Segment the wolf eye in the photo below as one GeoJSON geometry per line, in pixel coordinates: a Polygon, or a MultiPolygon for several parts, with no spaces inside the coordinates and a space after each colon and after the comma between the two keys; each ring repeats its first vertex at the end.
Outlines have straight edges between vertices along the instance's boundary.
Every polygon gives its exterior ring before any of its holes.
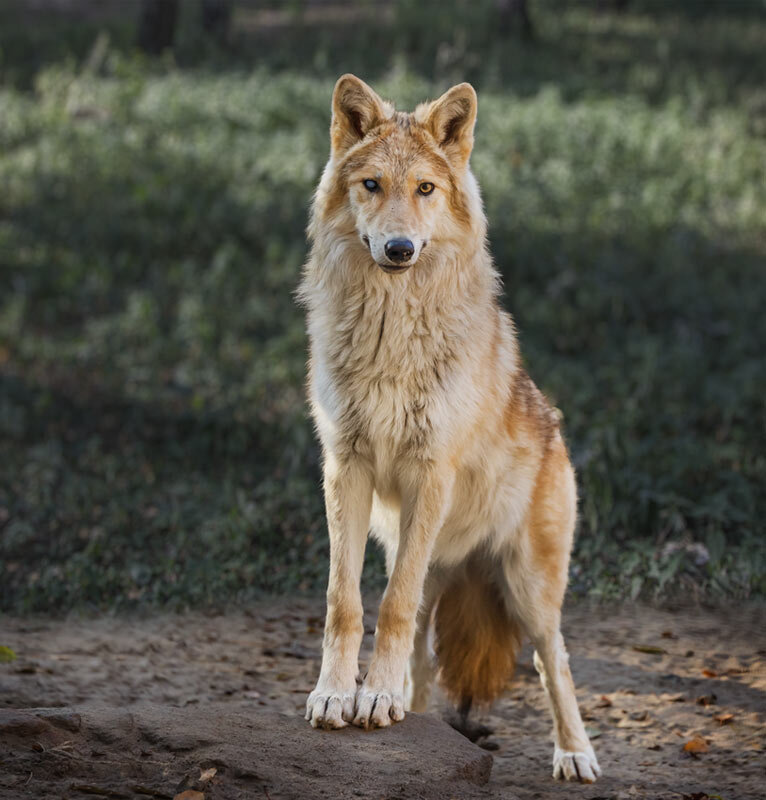
{"type": "Polygon", "coordinates": [[[363,179],[363,184],[368,191],[373,192],[377,191],[379,188],[378,182],[372,179],[363,179]]]}
{"type": "Polygon", "coordinates": [[[422,195],[428,195],[432,193],[435,187],[433,183],[429,182],[422,182],[418,188],[418,192],[422,195]]]}

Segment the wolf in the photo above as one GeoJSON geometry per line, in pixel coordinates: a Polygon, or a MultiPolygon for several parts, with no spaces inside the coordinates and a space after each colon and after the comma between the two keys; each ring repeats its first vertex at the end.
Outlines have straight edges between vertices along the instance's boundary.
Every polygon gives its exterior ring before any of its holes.
{"type": "Polygon", "coordinates": [[[576,483],[556,412],[522,367],[513,321],[499,303],[500,282],[488,250],[486,220],[477,182],[469,166],[478,101],[471,84],[462,83],[411,113],[399,112],[358,78],[347,73],[338,80],[332,96],[331,151],[312,203],[308,228],[310,251],[297,294],[306,309],[309,342],[308,397],[323,452],[323,484],[331,549],[322,663],[318,683],[307,699],[306,718],[315,728],[384,727],[404,718],[405,710],[424,711],[436,679],[460,709],[491,702],[507,686],[523,636],[527,635],[535,647],[534,663],[549,701],[554,735],[553,776],[589,783],[602,773],[580,717],[560,623],[577,510],[576,483]],[[363,682],[357,687],[358,655],[364,629],[360,581],[366,541],[370,532],[385,550],[388,583],[379,608],[373,655],[363,682]]]}

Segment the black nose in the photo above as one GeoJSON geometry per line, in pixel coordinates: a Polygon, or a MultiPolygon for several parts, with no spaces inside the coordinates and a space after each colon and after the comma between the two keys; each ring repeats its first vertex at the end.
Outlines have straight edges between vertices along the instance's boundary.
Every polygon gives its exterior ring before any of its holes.
{"type": "Polygon", "coordinates": [[[413,244],[410,240],[398,239],[394,239],[388,241],[385,245],[385,255],[393,262],[401,263],[409,260],[414,253],[414,248],[413,244]]]}

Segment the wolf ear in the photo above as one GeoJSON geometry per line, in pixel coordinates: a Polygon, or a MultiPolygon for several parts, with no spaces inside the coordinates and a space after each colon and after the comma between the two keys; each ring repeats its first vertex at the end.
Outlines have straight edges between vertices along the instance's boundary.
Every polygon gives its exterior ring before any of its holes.
{"type": "Polygon", "coordinates": [[[477,98],[475,90],[469,83],[462,83],[453,87],[439,98],[426,107],[424,124],[453,163],[462,166],[466,164],[473,148],[473,132],[477,114],[477,98]]]}
{"type": "Polygon", "coordinates": [[[342,153],[364,138],[368,131],[377,126],[387,118],[384,102],[367,84],[352,74],[345,74],[338,79],[334,89],[332,101],[331,145],[334,153],[342,153]]]}

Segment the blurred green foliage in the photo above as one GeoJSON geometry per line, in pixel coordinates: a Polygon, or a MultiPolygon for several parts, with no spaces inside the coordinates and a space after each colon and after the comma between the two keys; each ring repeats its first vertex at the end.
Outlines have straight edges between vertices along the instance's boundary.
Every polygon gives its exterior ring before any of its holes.
{"type": "MultiPolygon", "coordinates": [[[[318,451],[304,403],[305,328],[292,296],[305,254],[304,228],[310,196],[328,154],[329,93],[339,72],[354,70],[405,109],[466,77],[480,89],[480,110],[473,166],[483,188],[494,250],[531,374],[562,410],[580,482],[581,524],[572,571],[572,592],[607,598],[671,595],[737,597],[766,593],[766,314],[766,23],[757,3],[699,6],[637,2],[620,12],[582,3],[556,4],[532,1],[536,39],[525,43],[512,31],[500,35],[489,3],[420,4],[395,2],[381,19],[378,6],[345,21],[309,19],[296,2],[285,12],[239,7],[226,51],[201,39],[186,3],[175,54],[152,61],[131,51],[135,21],[122,15],[33,18],[6,7],[0,17],[0,608],[25,611],[160,604],[176,607],[243,601],[262,592],[314,591],[324,586],[327,554],[318,451]],[[94,49],[100,30],[109,32],[109,45],[94,49]]],[[[370,547],[366,584],[380,585],[380,559],[370,547]]]]}

